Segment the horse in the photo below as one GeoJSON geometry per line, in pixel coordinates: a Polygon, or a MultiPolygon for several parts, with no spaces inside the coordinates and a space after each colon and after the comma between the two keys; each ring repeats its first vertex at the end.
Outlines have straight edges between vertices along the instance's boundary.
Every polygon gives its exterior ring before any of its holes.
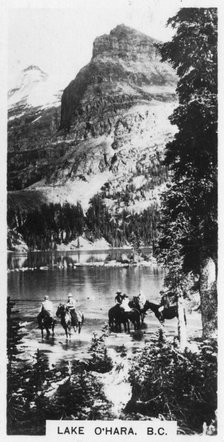
{"type": "Polygon", "coordinates": [[[117,304],[108,311],[109,324],[109,328],[112,330],[117,327],[120,332],[121,332],[121,324],[125,325],[124,326],[124,330],[130,332],[130,327],[129,320],[134,325],[134,329],[136,330],[140,328],[140,314],[138,310],[133,308],[129,311],[125,311],[121,306],[117,304]]]}
{"type": "Polygon", "coordinates": [[[43,338],[43,333],[45,328],[47,335],[47,336],[48,338],[50,334],[50,330],[51,328],[52,336],[54,336],[54,330],[56,322],[56,320],[46,311],[42,311],[38,314],[37,319],[38,325],[41,330],[42,340],[43,338]]]}
{"type": "Polygon", "coordinates": [[[178,310],[177,305],[168,307],[163,309],[160,313],[159,309],[161,306],[161,305],[150,302],[147,300],[144,305],[143,311],[144,313],[145,314],[148,309],[152,310],[155,315],[160,322],[161,323],[165,323],[163,322],[167,319],[173,319],[174,317],[178,317],[178,310]]]}
{"type": "Polygon", "coordinates": [[[82,332],[81,331],[82,326],[84,322],[84,317],[83,313],[79,311],[74,309],[71,312],[70,310],[67,306],[63,304],[59,304],[59,305],[56,312],[56,316],[61,318],[61,324],[63,327],[65,331],[66,336],[68,339],[68,335],[71,336],[71,328],[72,326],[75,332],[76,332],[76,328],[78,327],[78,333],[82,332]]]}
{"type": "Polygon", "coordinates": [[[140,302],[139,297],[137,296],[133,296],[133,298],[130,302],[129,300],[129,307],[134,308],[138,310],[140,314],[141,324],[143,324],[145,315],[147,313],[144,310],[144,303],[140,302]]]}
{"type": "MultiPolygon", "coordinates": [[[[141,323],[143,323],[145,313],[143,313],[144,303],[143,303],[140,301],[138,296],[134,296],[132,300],[128,302],[128,306],[131,308],[137,309],[139,311],[141,320],[141,323]]],[[[115,300],[121,307],[123,306],[123,302],[126,297],[127,299],[127,296],[126,295],[121,293],[117,293],[115,300]]]]}

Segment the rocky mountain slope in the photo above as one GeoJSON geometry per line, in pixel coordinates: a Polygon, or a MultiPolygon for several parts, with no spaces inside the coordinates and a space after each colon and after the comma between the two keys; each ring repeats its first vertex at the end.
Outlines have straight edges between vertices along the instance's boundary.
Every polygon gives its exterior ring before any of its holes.
{"type": "Polygon", "coordinates": [[[60,119],[60,109],[62,90],[61,88],[62,84],[55,82],[42,70],[37,66],[31,65],[22,71],[16,82],[15,87],[8,92],[8,189],[11,190],[23,188],[38,180],[47,168],[46,151],[50,152],[52,138],[56,132],[60,119]]]}
{"type": "MultiPolygon", "coordinates": [[[[61,110],[57,100],[50,106],[34,107],[29,105],[31,93],[27,94],[26,102],[14,100],[9,112],[9,168],[8,177],[9,185],[10,195],[11,204],[15,201],[17,206],[21,196],[24,205],[26,197],[30,208],[30,193],[36,198],[47,203],[80,203],[85,212],[95,194],[99,194],[113,217],[123,210],[137,214],[150,207],[158,207],[160,194],[167,180],[167,172],[161,164],[166,142],[172,137],[175,130],[168,119],[176,103],[175,91],[176,79],[175,73],[169,65],[161,62],[156,40],[123,25],[119,25],[108,34],[98,37],[93,44],[93,54],[90,63],[82,69],[62,93],[61,110]],[[62,115],[59,121],[59,111],[62,115]]],[[[22,91],[14,90],[10,95],[11,100],[22,91]]],[[[43,81],[47,82],[44,74],[40,71],[43,81]]]]}

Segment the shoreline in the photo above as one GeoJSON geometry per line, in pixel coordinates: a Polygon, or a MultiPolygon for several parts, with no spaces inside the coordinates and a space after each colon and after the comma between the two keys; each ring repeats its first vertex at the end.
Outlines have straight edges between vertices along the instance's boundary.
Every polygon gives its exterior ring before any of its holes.
{"type": "Polygon", "coordinates": [[[38,270],[45,271],[49,271],[57,269],[60,270],[75,269],[79,267],[103,267],[107,268],[114,267],[120,268],[139,267],[150,267],[155,265],[158,266],[157,262],[156,262],[155,258],[153,258],[148,261],[144,261],[129,263],[123,263],[114,261],[108,262],[101,261],[97,262],[97,261],[89,263],[88,262],[84,263],[76,263],[65,266],[66,265],[57,265],[57,264],[49,266],[31,267],[23,267],[12,269],[7,269],[7,273],[14,272],[18,272],[33,271],[38,270]]]}
{"type": "MultiPolygon", "coordinates": [[[[50,253],[77,252],[84,251],[87,252],[104,252],[116,250],[123,250],[132,251],[133,247],[132,246],[112,247],[112,246],[105,248],[106,247],[101,248],[97,247],[84,247],[80,246],[82,247],[71,248],[55,249],[56,250],[51,249],[45,250],[8,250],[7,248],[7,253],[23,254],[34,253],[50,253]]],[[[148,245],[140,247],[140,250],[145,249],[151,249],[152,251],[152,246],[146,246],[148,245]]]]}

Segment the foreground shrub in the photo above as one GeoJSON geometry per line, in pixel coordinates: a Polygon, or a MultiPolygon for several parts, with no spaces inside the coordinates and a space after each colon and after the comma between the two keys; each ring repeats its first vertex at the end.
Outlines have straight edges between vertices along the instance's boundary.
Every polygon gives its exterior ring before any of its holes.
{"type": "Polygon", "coordinates": [[[89,351],[89,359],[84,360],[60,361],[53,366],[49,366],[48,356],[38,350],[33,357],[33,361],[27,362],[17,358],[17,344],[21,339],[17,325],[18,320],[8,331],[8,351],[9,357],[8,370],[7,409],[7,435],[45,435],[46,420],[73,419],[111,419],[111,405],[105,396],[102,385],[94,372],[104,373],[112,368],[112,363],[107,354],[104,339],[107,334],[104,328],[100,336],[94,335],[89,351]]]}
{"type": "Polygon", "coordinates": [[[113,366],[112,360],[111,359],[108,355],[107,349],[105,345],[105,339],[108,335],[108,325],[106,325],[102,330],[101,334],[99,335],[96,333],[93,334],[92,342],[91,346],[89,350],[91,357],[89,360],[88,365],[88,370],[97,371],[95,372],[105,373],[111,370],[113,366]]]}
{"type": "Polygon", "coordinates": [[[145,348],[142,354],[135,363],[130,373],[130,382],[132,386],[132,397],[126,407],[126,413],[140,413],[145,416],[156,417],[160,415],[169,420],[177,420],[179,428],[185,433],[201,432],[205,421],[208,425],[215,417],[215,412],[217,405],[217,351],[215,342],[205,341],[200,344],[198,353],[193,353],[186,350],[184,354],[178,352],[176,348],[169,343],[163,342],[153,342],[149,347],[145,348]]]}

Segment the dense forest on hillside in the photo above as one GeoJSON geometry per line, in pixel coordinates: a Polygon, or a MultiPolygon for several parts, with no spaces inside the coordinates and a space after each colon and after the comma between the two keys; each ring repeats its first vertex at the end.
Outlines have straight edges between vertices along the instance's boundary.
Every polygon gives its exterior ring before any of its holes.
{"type": "MultiPolygon", "coordinates": [[[[156,207],[145,210],[141,214],[131,213],[124,209],[114,214],[111,213],[99,193],[92,198],[89,208],[85,215],[80,204],[72,205],[68,203],[62,205],[58,203],[49,205],[43,204],[30,210],[20,207],[16,207],[11,204],[8,208],[8,218],[7,220],[9,229],[20,234],[25,242],[31,250],[55,250],[58,244],[67,244],[83,235],[90,241],[104,237],[113,247],[118,247],[129,244],[136,245],[152,245],[156,240],[156,225],[159,219],[159,213],[156,207]]],[[[8,243],[8,247],[11,251],[13,247],[10,234],[9,233],[8,243]]]]}

